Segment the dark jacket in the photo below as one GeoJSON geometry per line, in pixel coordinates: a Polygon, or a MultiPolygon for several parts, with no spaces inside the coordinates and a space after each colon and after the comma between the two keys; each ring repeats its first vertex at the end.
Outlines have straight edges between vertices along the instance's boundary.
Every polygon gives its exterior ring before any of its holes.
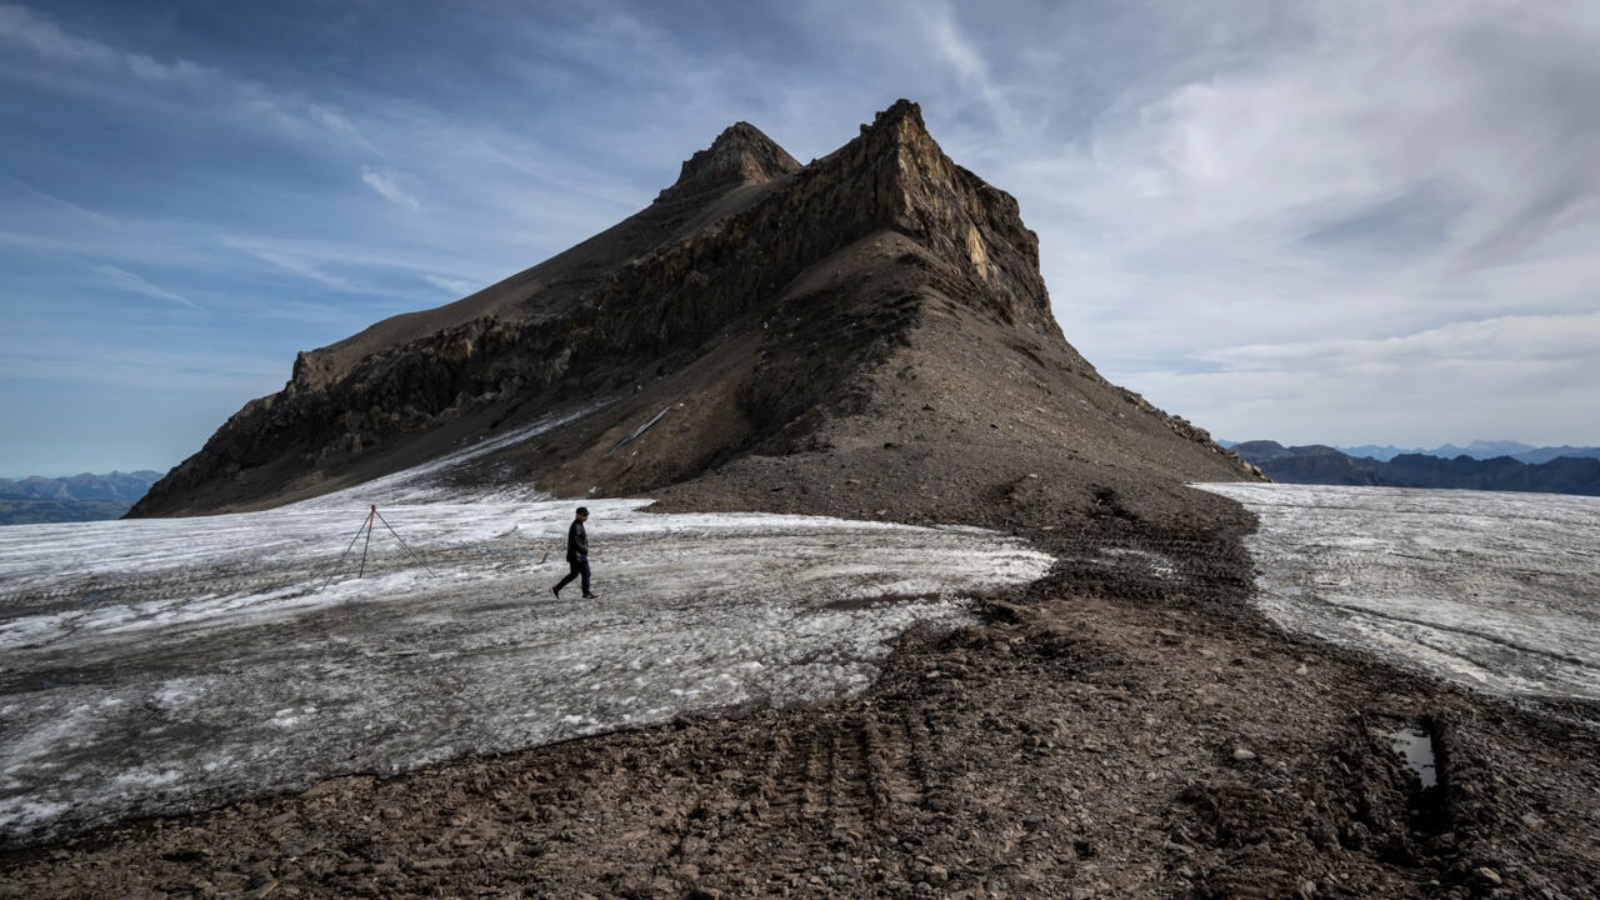
{"type": "Polygon", "coordinates": [[[586,533],[584,525],[580,520],[574,519],[569,529],[567,541],[567,559],[569,563],[576,563],[587,556],[588,550],[586,533]]]}

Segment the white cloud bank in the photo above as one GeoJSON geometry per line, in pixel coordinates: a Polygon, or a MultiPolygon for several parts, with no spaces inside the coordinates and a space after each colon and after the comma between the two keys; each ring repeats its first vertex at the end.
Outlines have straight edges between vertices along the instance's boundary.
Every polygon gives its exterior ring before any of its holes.
{"type": "Polygon", "coordinates": [[[1600,401],[1574,388],[1600,379],[1600,331],[1592,314],[1600,298],[1600,171],[1600,108],[1582,99],[1600,93],[1600,9],[1590,4],[1336,2],[1274,6],[1280,20],[1271,36],[1194,52],[1215,64],[1202,76],[1128,92],[1099,119],[1082,151],[1024,159],[1011,167],[1024,195],[1046,200],[1046,234],[1047,274],[1069,337],[1114,378],[1230,437],[1352,443],[1367,435],[1424,445],[1455,434],[1514,434],[1529,440],[1600,440],[1600,401]]]}

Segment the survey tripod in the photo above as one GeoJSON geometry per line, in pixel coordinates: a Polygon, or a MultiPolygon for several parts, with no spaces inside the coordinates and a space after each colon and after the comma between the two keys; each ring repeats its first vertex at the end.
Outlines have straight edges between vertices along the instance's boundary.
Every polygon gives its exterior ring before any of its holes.
{"type": "Polygon", "coordinates": [[[346,559],[350,554],[356,542],[364,538],[358,578],[363,577],[375,523],[381,522],[407,552],[431,575],[435,574],[420,555],[416,553],[381,515],[374,504],[369,507],[369,515],[354,536],[327,579],[319,589],[319,591],[333,580],[346,559]]]}

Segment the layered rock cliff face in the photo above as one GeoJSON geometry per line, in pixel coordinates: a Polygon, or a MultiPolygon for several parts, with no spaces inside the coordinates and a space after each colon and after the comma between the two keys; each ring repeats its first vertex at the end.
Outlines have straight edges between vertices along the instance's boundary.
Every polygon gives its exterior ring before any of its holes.
{"type": "Polygon", "coordinates": [[[861,440],[881,451],[908,427],[945,414],[952,423],[922,438],[942,446],[970,448],[984,417],[1034,425],[1018,446],[1182,478],[1243,478],[1244,470],[1202,432],[1107,383],[1069,346],[1052,318],[1035,235],[1023,225],[1015,199],[950,161],[928,133],[917,105],[900,100],[837,152],[803,167],[757,129],[740,122],[684,164],[680,178],[646,210],[546,262],[444,308],[392,318],[335,345],[300,355],[283,392],[248,403],[195,454],[154,487],[133,515],[192,513],[272,505],[360,482],[543,416],[590,407],[597,410],[535,444],[510,448],[483,462],[478,476],[529,481],[558,494],[644,492],[722,472],[735,461],[836,453],[861,440]],[[935,394],[906,389],[918,371],[944,386],[935,394]],[[1005,368],[1019,361],[1031,370],[1018,391],[1005,368]]]}

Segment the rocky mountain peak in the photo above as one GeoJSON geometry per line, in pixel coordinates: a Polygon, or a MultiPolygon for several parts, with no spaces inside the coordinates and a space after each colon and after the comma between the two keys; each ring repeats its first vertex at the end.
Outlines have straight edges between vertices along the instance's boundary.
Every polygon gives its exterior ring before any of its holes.
{"type": "Polygon", "coordinates": [[[527,481],[555,494],[653,492],[672,484],[734,478],[733,472],[805,458],[828,474],[830,454],[860,451],[864,467],[887,465],[907,438],[927,444],[908,478],[936,481],[995,453],[1016,455],[1025,475],[1070,450],[1099,479],[1109,464],[1198,480],[1235,478],[1243,471],[1200,431],[1107,382],[1068,344],[1053,316],[1039,268],[1038,238],[1023,223],[1016,200],[950,159],[928,132],[917,104],[901,99],[879,114],[843,147],[804,166],[749,123],[736,123],[684,163],[679,179],[647,208],[557,256],[450,305],[387,319],[340,343],[300,355],[285,391],[246,404],[202,449],[155,486],[133,514],[156,515],[269,505],[362,482],[562,411],[592,410],[557,435],[485,459],[476,477],[527,481]]]}
{"type": "Polygon", "coordinates": [[[871,125],[863,125],[861,130],[864,135],[876,132],[887,134],[902,142],[911,143],[923,140],[931,140],[922,116],[920,105],[902,97],[876,115],[871,125]]]}
{"type": "Polygon", "coordinates": [[[1040,269],[1037,235],[1022,222],[1019,205],[1014,198],[951,160],[928,132],[919,104],[901,98],[861,128],[859,136],[827,160],[851,180],[872,205],[870,220],[909,237],[930,250],[937,258],[958,262],[980,288],[965,293],[984,302],[993,313],[1010,322],[1026,322],[1040,328],[1056,331],[1040,269]]]}
{"type": "Polygon", "coordinates": [[[697,152],[683,163],[678,180],[658,196],[657,202],[678,200],[689,201],[720,193],[748,184],[762,184],[799,170],[801,166],[791,155],[756,127],[741,121],[725,129],[708,148],[697,152]]]}

